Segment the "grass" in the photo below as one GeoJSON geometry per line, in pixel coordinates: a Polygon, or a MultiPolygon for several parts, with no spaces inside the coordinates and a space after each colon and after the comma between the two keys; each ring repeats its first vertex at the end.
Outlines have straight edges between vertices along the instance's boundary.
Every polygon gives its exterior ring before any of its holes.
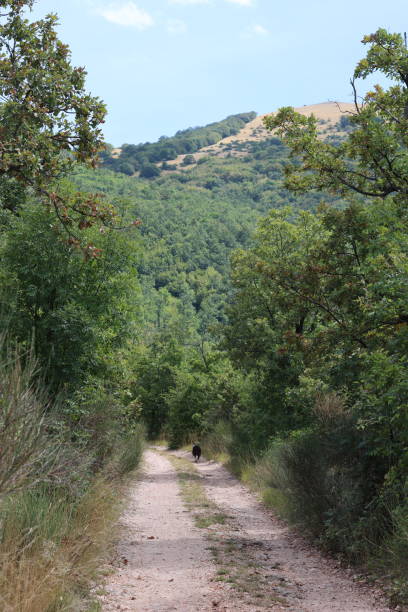
{"type": "Polygon", "coordinates": [[[96,590],[95,597],[90,595],[91,587],[101,580],[101,566],[109,553],[116,536],[115,527],[122,504],[124,477],[139,464],[142,452],[141,431],[125,439],[106,470],[106,474],[95,477],[85,492],[78,496],[62,488],[43,483],[5,498],[0,508],[0,608],[2,612],[63,612],[67,611],[100,612],[96,590]]]}
{"type": "Polygon", "coordinates": [[[112,541],[112,525],[116,520],[119,508],[118,491],[105,481],[101,480],[95,482],[75,507],[64,494],[47,491],[44,487],[23,492],[14,498],[2,509],[3,531],[0,547],[0,595],[1,609],[5,612],[52,612],[81,609],[91,581],[95,579],[101,559],[112,541]]]}

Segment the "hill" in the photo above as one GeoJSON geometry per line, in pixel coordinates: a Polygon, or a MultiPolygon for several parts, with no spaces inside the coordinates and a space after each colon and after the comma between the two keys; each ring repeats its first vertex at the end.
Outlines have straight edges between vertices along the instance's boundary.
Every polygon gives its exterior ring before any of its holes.
{"type": "Polygon", "coordinates": [[[214,144],[226,137],[237,134],[245,124],[256,117],[256,113],[250,112],[230,116],[223,120],[203,127],[189,128],[179,131],[172,137],[163,136],[155,143],[125,144],[119,149],[113,149],[109,145],[102,155],[103,164],[115,170],[131,176],[136,170],[148,179],[155,175],[148,171],[149,165],[170,160],[182,154],[191,154],[206,146],[214,144]]]}
{"type": "MultiPolygon", "coordinates": [[[[194,154],[196,161],[201,158],[208,155],[223,156],[230,155],[239,157],[245,155],[246,150],[242,149],[242,145],[246,143],[261,142],[273,138],[273,134],[265,129],[263,124],[263,120],[266,115],[256,116],[252,121],[245,124],[237,134],[225,137],[215,144],[202,148],[194,154]]],[[[295,109],[298,113],[308,116],[313,115],[318,119],[322,135],[337,134],[342,131],[340,123],[347,115],[355,110],[353,104],[345,103],[326,102],[312,105],[306,105],[295,109]]],[[[170,162],[169,165],[176,166],[182,165],[184,157],[180,155],[170,162]]]]}
{"type": "MultiPolygon", "coordinates": [[[[147,143],[135,145],[126,144],[116,149],[108,148],[102,157],[103,165],[119,172],[130,175],[139,174],[147,178],[158,176],[160,170],[169,171],[188,169],[195,163],[205,157],[210,156],[227,157],[225,156],[244,157],[249,151],[245,144],[267,141],[275,136],[266,130],[262,122],[266,115],[258,116],[252,112],[229,116],[222,121],[210,124],[204,127],[190,128],[177,132],[172,138],[163,137],[156,143],[147,143]],[[156,172],[151,166],[156,165],[156,172]]],[[[338,137],[347,125],[347,115],[354,111],[354,105],[349,103],[326,102],[295,108],[298,113],[308,116],[313,115],[318,119],[320,132],[324,138],[332,136],[338,137]]]]}
{"type": "MultiPolygon", "coordinates": [[[[258,220],[270,210],[290,205],[297,209],[315,210],[322,201],[328,201],[337,206],[341,205],[340,200],[312,192],[298,197],[283,187],[283,171],[289,152],[277,138],[262,127],[262,118],[247,114],[233,117],[217,124],[219,131],[235,130],[234,134],[227,135],[216,143],[197,150],[192,163],[185,165],[183,154],[166,163],[167,168],[148,180],[133,172],[131,177],[119,170],[126,154],[104,165],[95,172],[80,170],[74,178],[83,190],[103,192],[107,199],[114,201],[125,200],[125,216],[140,218],[143,248],[137,272],[142,282],[147,317],[153,326],[161,316],[158,311],[171,307],[174,316],[188,317],[190,326],[204,334],[215,323],[225,320],[224,308],[230,293],[230,258],[234,250],[249,247],[258,220]],[[241,129],[232,128],[241,122],[241,129]]],[[[319,119],[322,136],[332,139],[341,138],[340,122],[344,122],[342,112],[351,106],[326,103],[299,109],[306,114],[314,113],[319,119]]],[[[190,142],[197,142],[208,133],[208,127],[177,132],[175,140],[187,135],[190,142]]],[[[153,153],[165,140],[160,140],[148,146],[153,153]]],[[[137,145],[139,151],[148,145],[137,145]]]]}

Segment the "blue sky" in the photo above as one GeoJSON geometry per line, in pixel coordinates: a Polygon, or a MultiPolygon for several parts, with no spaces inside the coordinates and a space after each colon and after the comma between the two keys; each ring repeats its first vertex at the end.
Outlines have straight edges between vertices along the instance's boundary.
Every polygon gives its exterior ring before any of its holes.
{"type": "Polygon", "coordinates": [[[343,0],[339,2],[318,0],[37,0],[33,14],[36,19],[51,11],[59,14],[61,39],[71,47],[73,64],[86,67],[88,89],[106,102],[109,112],[105,127],[105,139],[115,145],[155,140],[162,135],[171,135],[177,130],[219,120],[230,114],[253,110],[259,113],[271,112],[283,105],[297,106],[330,100],[351,101],[350,77],[355,64],[365,54],[360,38],[380,27],[399,32],[408,29],[407,0],[343,0]]]}

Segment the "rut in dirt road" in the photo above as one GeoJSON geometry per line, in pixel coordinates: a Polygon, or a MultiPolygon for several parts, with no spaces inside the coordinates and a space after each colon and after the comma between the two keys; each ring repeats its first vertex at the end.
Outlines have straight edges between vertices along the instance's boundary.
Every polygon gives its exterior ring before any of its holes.
{"type": "MultiPolygon", "coordinates": [[[[140,612],[199,612],[263,612],[267,610],[287,610],[293,612],[388,612],[389,608],[374,600],[373,593],[354,584],[343,571],[308,547],[271,516],[245,488],[218,463],[205,461],[197,465],[200,483],[204,488],[208,497],[227,518],[226,524],[213,524],[206,529],[200,529],[195,526],[191,515],[183,503],[175,469],[164,455],[150,450],[146,452],[143,475],[131,490],[126,510],[121,519],[122,535],[118,547],[115,573],[106,581],[106,594],[101,598],[104,612],[118,610],[140,612]],[[228,580],[220,581],[221,573],[227,574],[228,580]],[[242,567],[246,570],[245,581],[242,577],[242,567]],[[221,561],[227,568],[221,569],[221,561]],[[225,556],[227,548],[231,554],[225,556]]],[[[189,453],[177,452],[168,455],[183,458],[188,470],[195,473],[195,466],[186,462],[191,457],[189,453]]]]}

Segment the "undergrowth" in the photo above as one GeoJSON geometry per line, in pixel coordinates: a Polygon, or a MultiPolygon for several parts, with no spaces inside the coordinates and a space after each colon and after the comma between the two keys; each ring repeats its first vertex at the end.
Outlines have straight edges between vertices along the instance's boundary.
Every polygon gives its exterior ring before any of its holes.
{"type": "Polygon", "coordinates": [[[142,439],[138,435],[127,439],[106,472],[94,478],[79,498],[63,489],[44,484],[22,491],[6,500],[0,509],[1,531],[0,554],[0,607],[5,612],[53,612],[69,610],[82,610],[86,602],[90,605],[89,590],[92,583],[98,579],[98,569],[109,551],[116,534],[114,527],[121,507],[123,476],[135,468],[141,459],[142,439]]]}
{"type": "MultiPolygon", "coordinates": [[[[120,510],[123,478],[139,464],[143,448],[143,429],[136,429],[126,435],[118,435],[111,440],[113,451],[101,462],[91,443],[87,442],[86,446],[74,445],[67,434],[67,427],[56,421],[51,408],[45,401],[46,394],[34,383],[35,363],[28,356],[23,365],[17,354],[13,353],[3,360],[0,370],[0,458],[2,462],[0,472],[0,608],[2,612],[56,612],[98,609],[98,603],[91,600],[90,591],[93,582],[98,579],[98,569],[115,536],[114,525],[120,510]]],[[[112,403],[106,396],[106,412],[112,403]]]]}
{"type": "Polygon", "coordinates": [[[330,419],[326,413],[324,423],[316,428],[293,433],[285,439],[273,440],[261,455],[251,457],[247,450],[240,452],[239,445],[234,445],[233,435],[227,423],[220,424],[202,441],[203,455],[221,462],[259,495],[266,505],[275,510],[281,517],[302,528],[302,532],[309,535],[313,542],[347,563],[352,563],[366,568],[368,578],[379,579],[384,590],[394,604],[405,606],[408,602],[408,506],[399,495],[394,494],[392,484],[378,493],[367,488],[365,474],[374,475],[377,468],[376,458],[365,457],[358,444],[358,433],[354,429],[351,414],[339,412],[338,407],[330,419]],[[348,440],[348,448],[344,447],[344,440],[348,440]]]}

